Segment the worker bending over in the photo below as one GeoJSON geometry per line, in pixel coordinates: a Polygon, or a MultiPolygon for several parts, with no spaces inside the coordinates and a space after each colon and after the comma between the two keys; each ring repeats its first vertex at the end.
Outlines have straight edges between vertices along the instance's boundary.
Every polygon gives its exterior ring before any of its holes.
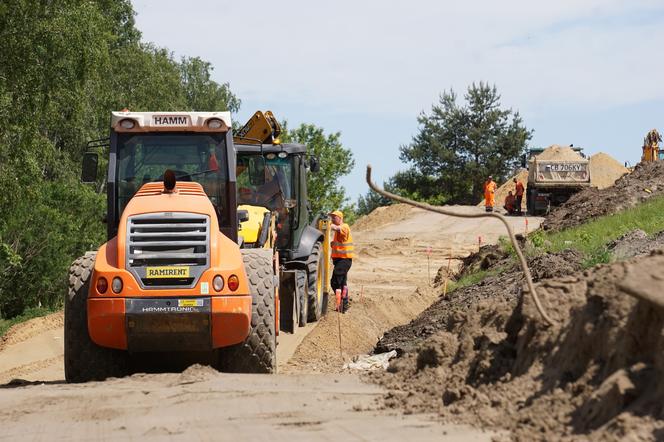
{"type": "Polygon", "coordinates": [[[492,212],[495,204],[495,196],[496,184],[493,180],[490,175],[484,185],[485,207],[486,212],[492,212]]]}
{"type": "Polygon", "coordinates": [[[331,217],[331,228],[334,233],[333,239],[331,245],[331,256],[334,267],[331,280],[331,288],[336,294],[338,289],[341,294],[341,300],[340,311],[345,313],[349,306],[349,298],[347,280],[348,271],[351,269],[354,249],[350,227],[345,223],[343,223],[343,213],[337,210],[330,213],[331,217]]]}
{"type": "Polygon", "coordinates": [[[510,192],[509,190],[508,194],[505,199],[504,204],[504,208],[506,211],[508,215],[512,215],[516,213],[516,199],[511,190],[510,192]]]}

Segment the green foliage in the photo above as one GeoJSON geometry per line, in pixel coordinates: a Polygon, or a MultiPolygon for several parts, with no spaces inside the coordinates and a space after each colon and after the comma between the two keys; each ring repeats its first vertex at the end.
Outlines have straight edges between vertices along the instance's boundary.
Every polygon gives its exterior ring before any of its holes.
{"type": "MultiPolygon", "coordinates": [[[[366,215],[370,213],[374,210],[379,207],[387,206],[392,204],[392,200],[381,195],[370,189],[365,195],[358,198],[357,205],[357,215],[361,216],[366,215]]],[[[387,184],[383,183],[383,187],[385,188],[387,184]]]]}
{"type": "Polygon", "coordinates": [[[302,124],[294,129],[288,129],[287,124],[283,123],[282,141],[305,144],[308,149],[309,156],[318,157],[320,164],[320,170],[316,173],[309,173],[307,183],[309,201],[313,215],[320,213],[328,213],[333,210],[340,209],[345,212],[345,221],[349,222],[353,218],[355,212],[354,207],[348,204],[348,199],[345,194],[345,189],[339,183],[340,178],[350,173],[354,165],[352,153],[349,149],[344,148],[341,142],[341,134],[337,132],[332,134],[325,134],[324,129],[311,124],[302,124]]]}
{"type": "Polygon", "coordinates": [[[557,252],[567,249],[576,249],[585,255],[584,267],[590,267],[599,263],[608,263],[613,258],[607,248],[607,244],[628,232],[637,229],[641,229],[650,235],[664,230],[664,218],[662,214],[664,210],[664,197],[655,197],[633,208],[628,209],[615,214],[597,218],[589,222],[573,228],[558,232],[552,232],[538,231],[528,237],[534,249],[533,253],[557,252]]]}
{"type": "Polygon", "coordinates": [[[518,112],[501,108],[500,97],[495,86],[481,83],[470,85],[464,97],[466,105],[458,105],[456,95],[453,91],[445,92],[440,96],[438,104],[432,106],[431,114],[422,113],[418,118],[420,129],[410,144],[401,147],[401,160],[412,164],[411,170],[395,177],[395,184],[402,192],[415,198],[432,203],[475,204],[482,198],[483,184],[488,175],[493,175],[496,181],[503,182],[517,166],[520,154],[525,150],[527,141],[531,138],[531,131],[525,127],[518,112]]]}
{"type": "Polygon", "coordinates": [[[493,276],[500,274],[504,270],[499,267],[494,269],[484,270],[478,270],[474,272],[468,273],[464,275],[457,281],[453,281],[449,282],[448,287],[447,294],[455,290],[477,284],[482,281],[488,277],[493,276]]]}
{"type": "Polygon", "coordinates": [[[221,85],[211,80],[211,72],[213,69],[210,63],[197,57],[192,58],[184,58],[180,64],[181,78],[184,88],[187,105],[187,109],[204,111],[227,110],[233,112],[238,112],[241,103],[239,99],[232,94],[228,82],[221,85]]]}
{"type": "Polygon", "coordinates": [[[79,183],[80,163],[86,141],[108,134],[109,112],[127,107],[133,110],[238,110],[240,102],[230,91],[228,84],[219,84],[211,80],[212,65],[198,58],[185,58],[177,62],[168,50],[140,42],[140,33],[135,27],[133,9],[129,0],[64,0],[53,2],[30,0],[6,0],[0,4],[0,114],[0,298],[0,317],[14,317],[27,308],[38,306],[58,307],[66,288],[68,267],[73,260],[87,250],[96,249],[104,239],[104,227],[100,221],[105,210],[105,197],[79,183]]]}

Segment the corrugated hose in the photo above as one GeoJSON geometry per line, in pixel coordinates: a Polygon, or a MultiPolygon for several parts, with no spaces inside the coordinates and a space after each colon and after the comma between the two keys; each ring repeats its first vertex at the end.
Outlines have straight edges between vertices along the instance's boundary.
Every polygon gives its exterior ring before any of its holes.
{"type": "Polygon", "coordinates": [[[525,277],[527,285],[533,301],[539,313],[545,322],[549,325],[554,325],[555,323],[547,314],[542,305],[536,292],[529,268],[513,231],[506,218],[500,214],[491,212],[470,214],[458,213],[451,210],[440,207],[436,207],[425,203],[420,203],[386,191],[378,187],[371,179],[371,173],[372,169],[371,165],[367,165],[366,179],[370,188],[379,194],[389,199],[403,203],[429,211],[449,216],[463,218],[495,218],[501,221],[506,229],[511,242],[517,255],[519,263],[525,277]]]}

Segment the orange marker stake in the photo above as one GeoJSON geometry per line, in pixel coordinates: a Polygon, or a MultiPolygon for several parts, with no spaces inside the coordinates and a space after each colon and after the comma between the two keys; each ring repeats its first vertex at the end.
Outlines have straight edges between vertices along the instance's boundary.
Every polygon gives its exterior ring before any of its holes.
{"type": "Polygon", "coordinates": [[[336,288],[335,293],[336,308],[338,315],[337,314],[338,320],[338,332],[339,342],[340,356],[343,361],[342,345],[341,336],[340,318],[341,316],[341,290],[336,288]]]}
{"type": "Polygon", "coordinates": [[[525,233],[527,236],[528,232],[528,225],[529,223],[527,217],[525,219],[525,233]]]}

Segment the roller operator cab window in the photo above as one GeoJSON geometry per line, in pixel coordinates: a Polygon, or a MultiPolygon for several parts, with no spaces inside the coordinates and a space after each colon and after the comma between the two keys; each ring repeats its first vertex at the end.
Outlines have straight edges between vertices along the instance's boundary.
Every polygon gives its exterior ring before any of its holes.
{"type": "Polygon", "coordinates": [[[219,218],[220,225],[228,225],[228,210],[224,207],[228,174],[228,166],[226,160],[226,150],[224,134],[122,134],[118,134],[117,167],[116,175],[118,179],[118,213],[122,213],[128,202],[143,184],[150,182],[162,182],[165,170],[170,169],[174,171],[178,181],[191,181],[200,183],[214,206],[219,218]]]}

